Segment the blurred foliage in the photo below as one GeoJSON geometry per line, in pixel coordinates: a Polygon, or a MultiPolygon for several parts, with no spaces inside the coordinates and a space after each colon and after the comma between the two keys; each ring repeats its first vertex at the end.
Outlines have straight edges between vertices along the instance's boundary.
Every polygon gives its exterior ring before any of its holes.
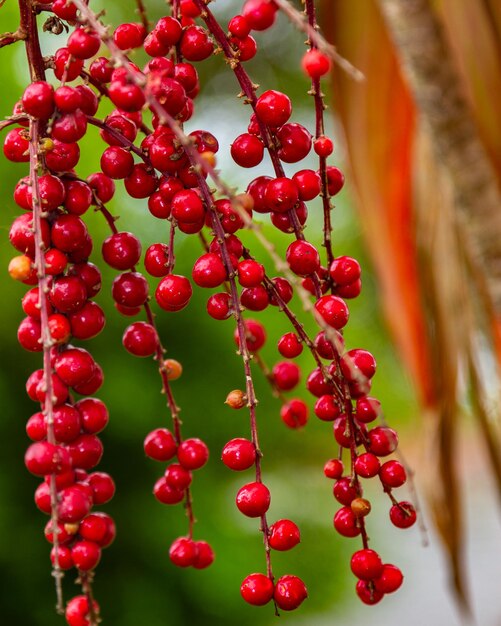
{"type": "MultiPolygon", "coordinates": [[[[250,435],[246,411],[233,412],[223,404],[228,390],[244,387],[243,370],[232,339],[233,321],[215,322],[204,313],[208,293],[197,289],[188,308],[178,314],[159,313],[158,326],[169,356],[183,362],[184,374],[172,387],[182,411],[184,436],[201,436],[212,449],[208,466],[194,476],[193,493],[197,523],[194,538],[209,540],[216,550],[216,561],[208,571],[178,570],[169,563],[168,550],[172,539],[185,533],[188,526],[181,505],[166,508],[151,496],[152,485],[164,468],[143,456],[142,441],[150,429],[170,424],[155,365],[150,359],[139,360],[125,353],[120,338],[129,321],[115,312],[109,291],[115,274],[100,261],[100,244],[108,233],[103,218],[91,211],[85,217],[94,239],[93,259],[103,271],[103,288],[97,299],[107,313],[107,326],[101,336],[85,344],[105,370],[105,383],[98,395],[107,403],[112,418],[102,437],[106,453],[98,469],[112,473],[118,487],[114,500],[104,508],[117,521],[118,537],[105,552],[96,573],[95,591],[106,624],[125,626],[157,626],[190,624],[255,626],[276,623],[271,608],[251,608],[240,599],[239,583],[249,572],[265,570],[264,553],[257,521],[242,518],[234,506],[235,492],[251,476],[231,474],[219,461],[221,447],[232,437],[250,435]]],[[[23,455],[28,442],[23,425],[37,407],[25,396],[24,383],[31,371],[40,366],[40,356],[23,352],[16,340],[16,328],[23,315],[19,302],[26,288],[9,280],[5,270],[0,285],[0,387],[4,415],[0,423],[0,436],[3,446],[0,483],[3,505],[0,511],[0,565],[3,572],[0,599],[4,623],[47,626],[62,622],[51,610],[55,600],[49,562],[49,547],[43,536],[44,517],[35,507],[32,496],[38,482],[24,468],[23,455]]],[[[353,544],[335,534],[331,519],[337,507],[322,471],[324,461],[337,453],[330,425],[313,418],[303,431],[288,431],[279,418],[280,403],[272,395],[260,372],[255,371],[264,477],[272,492],[271,520],[291,516],[302,529],[302,544],[290,553],[273,555],[275,574],[293,573],[304,577],[311,595],[301,610],[302,617],[337,606],[353,597],[353,582],[348,563],[353,544]]],[[[375,393],[380,397],[390,422],[397,427],[414,416],[417,407],[410,385],[394,355],[377,304],[377,290],[350,205],[349,184],[336,203],[333,219],[335,253],[356,255],[364,266],[364,289],[359,301],[350,304],[351,320],[346,333],[348,346],[371,349],[378,358],[380,373],[375,382],[375,393]]],[[[221,144],[219,163],[226,181],[243,188],[257,173],[236,171],[229,158],[229,144],[235,135],[245,130],[248,112],[235,97],[238,88],[220,56],[199,66],[203,88],[189,130],[199,127],[215,132],[221,144]]],[[[312,127],[314,119],[306,80],[298,70],[304,36],[292,30],[283,19],[270,33],[258,34],[261,55],[247,66],[254,79],[265,88],[279,88],[292,96],[297,118],[312,127]]],[[[154,221],[143,202],[127,198],[120,183],[109,210],[120,215],[119,229],[136,231],[145,246],[168,236],[167,226],[154,221]]],[[[8,115],[28,80],[22,43],[1,50],[0,78],[2,115],[8,115]]],[[[27,173],[27,167],[0,159],[1,232],[0,265],[5,269],[13,252],[8,240],[8,228],[18,211],[11,196],[16,181],[27,173]]],[[[290,327],[275,308],[255,315],[265,323],[269,339],[262,355],[270,366],[279,358],[275,341],[290,327]]],[[[83,177],[98,169],[101,145],[93,128],[83,144],[78,173],[83,177]]],[[[192,263],[200,252],[198,238],[178,238],[176,271],[190,275],[192,263]]],[[[106,2],[107,18],[113,23],[134,19],[133,3],[106,2]]],[[[321,231],[320,206],[312,204],[307,237],[320,245],[321,231]]],[[[2,30],[16,28],[16,2],[7,2],[0,11],[2,30]]],[[[263,217],[268,235],[283,252],[291,238],[274,231],[263,217]]],[[[62,45],[63,37],[42,36],[45,55],[62,45]]],[[[305,379],[313,364],[305,353],[299,360],[305,379]]],[[[70,574],[64,580],[67,598],[77,592],[70,574]]],[[[161,16],[162,3],[156,3],[151,19],[161,16]]],[[[261,250],[256,253],[275,275],[261,250]]],[[[258,250],[249,233],[243,239],[258,250]]],[[[226,13],[237,3],[222,3],[226,13]]],[[[304,319],[311,332],[315,332],[309,319],[304,319]]],[[[299,302],[291,303],[300,315],[299,302]]]]}

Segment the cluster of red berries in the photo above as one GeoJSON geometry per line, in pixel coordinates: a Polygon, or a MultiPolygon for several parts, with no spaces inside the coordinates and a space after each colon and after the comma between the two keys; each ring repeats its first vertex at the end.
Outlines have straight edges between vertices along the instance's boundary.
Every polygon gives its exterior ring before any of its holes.
{"type": "MultiPolygon", "coordinates": [[[[28,395],[43,406],[28,422],[27,433],[34,442],[26,454],[27,469],[45,479],[35,495],[38,507],[53,516],[46,529],[47,538],[55,543],[53,558],[57,568],[89,572],[98,564],[101,549],[114,539],[112,518],[90,509],[111,499],[114,489],[110,476],[91,471],[102,457],[102,447],[97,434],[107,425],[108,413],[102,401],[89,397],[102,385],[103,373],[88,351],[69,343],[97,336],[105,326],[104,312],[93,299],[101,289],[100,270],[89,260],[93,243],[82,217],[92,207],[101,212],[112,230],[101,246],[103,261],[121,273],[113,281],[112,294],[117,312],[129,318],[145,312],[147,320],[130,323],[121,341],[131,355],[156,358],[173,421],[173,431],[159,427],[145,437],[145,455],[159,462],[173,461],[154,485],[154,496],[163,504],[186,503],[190,533],[173,541],[168,555],[175,566],[201,568],[211,565],[215,555],[207,541],[194,541],[190,488],[193,472],[207,464],[208,446],[198,438],[183,439],[170,385],[181,373],[180,363],[165,359],[151,309],[148,280],[136,267],[142,256],[141,242],[132,232],[118,231],[108,207],[119,179],[130,197],[144,200],[150,215],[170,227],[169,241],[151,244],[144,254],[145,271],[158,281],[153,295],[158,306],[171,314],[188,306],[194,287],[215,290],[207,299],[207,313],[215,320],[236,319],[235,341],[243,360],[246,390],[229,393],[226,404],[236,409],[249,407],[251,438],[234,438],[223,447],[222,462],[233,471],[254,470],[255,476],[238,490],[235,503],[241,514],[261,520],[268,572],[249,574],[240,586],[243,599],[258,606],[273,600],[280,610],[296,609],[308,595],[304,581],[290,574],[274,580],[270,552],[292,550],[300,541],[300,530],[292,520],[280,519],[269,526],[267,517],[272,495],[262,480],[251,360],[266,342],[266,332],[260,321],[244,317],[243,310],[259,312],[272,305],[287,316],[293,327],[278,340],[278,351],[285,360],[275,364],[268,377],[279,396],[297,387],[302,374],[295,360],[307,345],[317,365],[307,378],[306,388],[316,399],[314,411],[319,419],[333,422],[335,441],[351,453],[351,470],[345,474],[340,456],[325,465],[325,475],[335,479],[334,496],[343,506],[333,521],[338,533],[348,537],[362,536],[364,547],[352,557],[352,569],[359,579],[356,591],[364,602],[373,603],[400,586],[403,578],[395,566],[383,563],[368,546],[364,520],[370,509],[358,479],[378,476],[392,501],[391,520],[397,527],[409,527],[417,517],[411,503],[394,501],[392,490],[406,482],[405,468],[396,460],[378,461],[397,449],[397,433],[385,426],[365,427],[379,416],[379,402],[368,395],[376,367],[373,355],[361,349],[345,351],[342,331],[350,315],[345,300],[360,295],[362,274],[355,258],[334,255],[326,238],[327,264],[323,266],[318,249],[304,238],[309,202],[321,197],[327,221],[332,197],[342,189],[345,180],[339,168],[326,164],[335,147],[323,130],[323,102],[318,81],[330,70],[330,61],[312,41],[301,65],[311,81],[316,113],[315,137],[301,124],[291,121],[292,103],[287,94],[271,89],[260,94],[241,64],[255,56],[258,45],[252,34],[272,27],[279,7],[271,0],[245,0],[241,13],[231,18],[225,33],[203,0],[181,0],[149,30],[148,22],[120,24],[111,35],[82,0],[54,0],[50,6],[53,18],[74,27],[66,42],[45,65],[36,37],[28,37],[28,54],[33,80],[14,109],[12,121],[20,124],[6,135],[3,152],[11,162],[30,162],[30,175],[17,183],[13,199],[25,213],[14,220],[9,240],[20,253],[9,265],[10,276],[33,287],[23,299],[24,318],[17,334],[24,349],[44,352],[44,368],[32,373],[27,384],[28,395]],[[250,180],[245,192],[235,197],[214,171],[219,143],[206,129],[184,134],[183,124],[192,118],[200,84],[195,64],[216,52],[223,52],[251,109],[247,131],[238,135],[230,147],[234,162],[245,169],[257,166],[268,150],[275,174],[250,180]],[[275,228],[295,237],[286,250],[287,276],[270,277],[241,241],[238,232],[253,225],[254,214],[268,214],[275,228]],[[98,127],[105,146],[100,162],[101,170],[83,180],[75,172],[80,156],[79,142],[91,124],[98,127]],[[175,273],[175,232],[191,235],[210,233],[202,255],[193,264],[191,278],[175,273]],[[312,341],[289,307],[296,290],[304,290],[321,330],[312,341]],[[287,178],[282,165],[300,163],[313,149],[318,157],[319,169],[300,169],[287,178]],[[97,117],[100,97],[108,97],[115,108],[103,119],[97,117]],[[138,50],[151,57],[142,69],[129,58],[138,50]],[[59,83],[56,88],[44,78],[48,66],[59,83]],[[112,57],[98,55],[104,42],[112,57]],[[206,182],[210,174],[217,192],[206,182]]],[[[94,626],[98,608],[89,592],[68,602],[66,616],[69,626],[94,626]]],[[[285,399],[280,414],[287,427],[298,428],[307,424],[309,409],[301,398],[285,399]]],[[[315,33],[314,3],[307,3],[308,22],[315,33]]]]}

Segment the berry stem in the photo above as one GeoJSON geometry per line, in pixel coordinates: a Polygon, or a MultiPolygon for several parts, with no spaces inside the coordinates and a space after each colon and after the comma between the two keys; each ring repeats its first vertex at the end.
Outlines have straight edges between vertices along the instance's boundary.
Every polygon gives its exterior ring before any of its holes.
{"type": "Polygon", "coordinates": [[[136,3],[137,7],[136,11],[140,17],[141,22],[147,34],[149,31],[149,22],[145,6],[142,0],[136,0],[136,3]]]}
{"type": "Polygon", "coordinates": [[[86,597],[89,609],[88,612],[88,626],[98,626],[99,622],[101,621],[96,613],[95,608],[95,602],[92,589],[93,573],[91,572],[84,572],[79,570],[79,575],[78,580],[82,586],[82,590],[86,597]]]}
{"type": "MultiPolygon", "coordinates": [[[[331,216],[331,210],[332,208],[328,189],[327,166],[327,158],[324,156],[319,156],[319,172],[321,180],[321,193],[324,217],[324,230],[323,228],[324,239],[323,244],[326,250],[328,266],[329,268],[334,258],[332,250],[332,242],[331,235],[332,231],[331,216]]],[[[324,103],[324,97],[321,89],[320,78],[312,78],[311,83],[312,87],[310,92],[314,99],[316,124],[315,127],[315,138],[317,139],[324,135],[325,130],[324,123],[324,112],[326,107],[324,103]]],[[[311,32],[316,32],[317,25],[315,4],[314,0],[305,0],[305,8],[309,24],[312,30],[309,34],[309,39],[310,49],[319,49],[315,39],[312,37],[311,32]]]]}
{"type": "Polygon", "coordinates": [[[346,59],[339,54],[334,46],[325,40],[325,38],[304,18],[303,14],[293,7],[288,0],[273,0],[279,8],[288,18],[293,25],[301,31],[308,35],[309,39],[314,42],[315,46],[322,52],[328,56],[344,71],[353,79],[359,82],[365,81],[365,77],[363,73],[354,66],[346,59]]]}

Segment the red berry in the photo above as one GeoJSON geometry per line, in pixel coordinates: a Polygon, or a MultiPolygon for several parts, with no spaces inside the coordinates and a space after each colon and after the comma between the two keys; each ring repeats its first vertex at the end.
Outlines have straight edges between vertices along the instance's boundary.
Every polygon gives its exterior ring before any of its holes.
{"type": "Polygon", "coordinates": [[[114,279],[112,287],[112,295],[115,302],[125,307],[132,308],[141,306],[146,302],[148,295],[148,284],[144,276],[138,272],[125,272],[114,279]]]}
{"type": "Polygon", "coordinates": [[[397,590],[401,585],[403,581],[403,576],[401,570],[397,567],[391,564],[384,564],[382,573],[378,578],[374,579],[374,586],[376,590],[382,593],[391,593],[397,590]]]}
{"type": "Polygon", "coordinates": [[[256,450],[254,444],[249,440],[241,438],[236,438],[229,441],[224,447],[222,453],[222,462],[230,469],[237,471],[242,471],[247,469],[254,465],[256,458],[256,450]]]}
{"type": "Polygon", "coordinates": [[[358,536],[361,531],[359,525],[358,527],[357,519],[349,506],[343,506],[335,515],[333,520],[336,531],[341,535],[349,538],[358,536]]]}
{"type": "Polygon", "coordinates": [[[94,373],[95,367],[95,362],[89,352],[81,348],[70,348],[59,354],[56,358],[54,365],[54,369],[61,380],[67,385],[71,387],[77,386],[88,381],[94,373]]]}
{"type": "Polygon", "coordinates": [[[87,301],[84,306],[74,313],[68,315],[68,319],[71,326],[71,333],[75,338],[82,339],[89,339],[98,335],[104,327],[105,323],[105,318],[104,313],[100,306],[96,303],[91,301],[87,301]]]}
{"type": "Polygon", "coordinates": [[[272,373],[274,384],[281,390],[287,391],[292,389],[299,383],[301,372],[299,367],[296,363],[289,361],[283,361],[276,364],[273,368],[272,373]]]}
{"type": "Polygon", "coordinates": [[[149,433],[144,442],[144,448],[146,455],[155,460],[160,461],[167,461],[175,456],[177,449],[177,445],[173,436],[170,431],[164,428],[159,428],[149,433]]]}
{"type": "Polygon", "coordinates": [[[257,137],[248,133],[246,133],[237,137],[231,146],[231,155],[234,161],[240,166],[246,168],[251,168],[256,166],[262,161],[264,154],[264,146],[262,141],[257,137]]]}
{"type": "Polygon", "coordinates": [[[383,564],[378,553],[370,549],[362,549],[353,554],[350,565],[353,573],[360,579],[368,581],[380,577],[383,571],[383,564]]]}
{"type": "Polygon", "coordinates": [[[321,157],[326,158],[331,155],[334,149],[334,145],[332,141],[329,137],[325,136],[321,136],[316,138],[314,142],[314,150],[317,155],[321,157]]]}
{"type": "Polygon", "coordinates": [[[101,432],[107,425],[109,418],[109,414],[106,406],[101,400],[94,398],[86,398],[77,402],[74,406],[79,414],[81,426],[83,431],[90,434],[95,434],[101,432]]]}
{"type": "Polygon", "coordinates": [[[335,195],[343,188],[344,184],[344,176],[340,170],[336,167],[332,166],[328,166],[327,169],[328,187],[328,191],[331,196],[335,195]]]}
{"type": "MultiPolygon", "coordinates": [[[[247,348],[250,352],[257,352],[262,348],[266,340],[266,333],[263,325],[256,320],[250,319],[244,321],[245,331],[245,341],[247,348]]],[[[238,347],[240,344],[240,340],[238,328],[234,332],[234,340],[238,347]]]]}
{"type": "Polygon", "coordinates": [[[319,174],[311,170],[306,169],[298,172],[292,176],[292,179],[298,189],[299,199],[303,201],[308,201],[313,199],[318,196],[321,190],[321,180],[319,174]]]}
{"type": "Polygon", "coordinates": [[[395,460],[391,460],[384,463],[379,470],[379,475],[384,487],[397,488],[401,486],[406,482],[407,476],[404,466],[399,462],[395,460]]]}
{"type": "Polygon", "coordinates": [[[287,163],[295,163],[300,161],[307,156],[311,149],[312,142],[311,135],[307,129],[300,124],[294,123],[286,123],[277,131],[276,136],[279,142],[280,146],[278,154],[281,160],[287,163]]]}
{"type": "Polygon", "coordinates": [[[208,253],[201,256],[195,263],[192,273],[193,280],[198,286],[207,288],[216,287],[223,283],[227,276],[226,269],[221,259],[217,254],[212,253],[208,253]]]}
{"type": "Polygon", "coordinates": [[[253,483],[249,483],[240,488],[236,497],[236,504],[241,513],[249,517],[260,517],[266,513],[270,505],[271,497],[269,490],[262,482],[254,482],[253,483]]]}
{"type": "Polygon", "coordinates": [[[364,478],[370,478],[375,476],[378,474],[380,467],[380,463],[378,457],[371,453],[364,453],[356,458],[355,465],[355,469],[356,473],[364,478]]]}
{"type": "Polygon", "coordinates": [[[160,18],[158,21],[155,28],[155,32],[160,42],[165,46],[170,47],[178,43],[182,34],[182,26],[178,20],[169,16],[160,18]]]}
{"type": "Polygon", "coordinates": [[[71,467],[71,461],[67,451],[65,448],[50,443],[46,441],[42,441],[31,444],[25,453],[25,464],[28,470],[33,474],[39,476],[44,476],[48,474],[59,473],[66,471],[71,467]]]}
{"type": "Polygon", "coordinates": [[[324,475],[328,478],[336,479],[341,478],[343,474],[344,468],[342,461],[338,459],[330,459],[325,463],[324,468],[324,475]]]}
{"type": "Polygon", "coordinates": [[[68,39],[68,52],[74,57],[78,59],[88,59],[95,55],[99,50],[101,41],[99,36],[97,33],[90,31],[83,27],[75,29],[68,39]]]}
{"type": "Polygon", "coordinates": [[[278,349],[281,355],[287,358],[294,358],[300,355],[303,350],[303,346],[301,342],[295,333],[289,332],[281,337],[278,343],[278,349]]]}
{"type": "Polygon", "coordinates": [[[317,80],[329,72],[331,67],[331,60],[324,54],[316,49],[311,49],[305,53],[302,59],[301,64],[304,72],[312,79],[317,80]]]}
{"type": "Polygon", "coordinates": [[[98,544],[92,541],[83,540],[77,542],[72,546],[71,553],[74,564],[80,571],[88,571],[94,569],[99,562],[101,555],[101,550],[98,544]]]}
{"type": "Polygon", "coordinates": [[[167,504],[171,505],[180,503],[184,498],[185,494],[184,490],[177,489],[170,486],[167,482],[166,477],[162,477],[158,480],[157,480],[154,486],[153,493],[156,499],[163,504],[167,504]]]}
{"type": "Polygon", "coordinates": [[[398,443],[398,435],[394,430],[388,427],[375,427],[368,431],[368,436],[369,442],[368,449],[377,456],[387,456],[396,450],[398,443]]]}
{"type": "Polygon", "coordinates": [[[142,45],[145,35],[144,28],[141,24],[133,23],[125,23],[119,25],[115,30],[113,37],[115,44],[122,50],[126,50],[140,47],[142,45]]]}
{"type": "Polygon", "coordinates": [[[345,301],[336,296],[330,295],[325,295],[318,299],[315,304],[315,308],[324,320],[326,324],[338,330],[342,329],[347,324],[349,317],[349,311],[345,301]]]}
{"type": "Polygon", "coordinates": [[[275,584],[274,599],[278,607],[283,610],[294,610],[300,606],[303,601],[307,598],[308,594],[305,584],[299,577],[291,575],[286,575],[279,578],[275,584]]]}
{"type": "Polygon", "coordinates": [[[171,488],[183,491],[191,484],[192,478],[192,473],[183,467],[178,463],[173,463],[167,467],[164,476],[166,482],[171,488]]]}
{"type": "Polygon", "coordinates": [[[123,344],[127,351],[135,356],[144,357],[150,356],[155,353],[158,343],[158,337],[155,329],[151,324],[144,322],[136,322],[127,327],[124,333],[122,340],[123,344]]]}
{"type": "Polygon", "coordinates": [[[207,542],[203,541],[196,541],[197,557],[192,566],[196,569],[205,569],[213,563],[214,559],[214,553],[211,546],[207,542]]]}
{"type": "Polygon", "coordinates": [[[255,109],[257,115],[262,122],[272,127],[280,127],[288,121],[292,112],[292,105],[290,99],[286,94],[274,90],[270,90],[263,93],[257,100],[255,109]]]}
{"type": "Polygon", "coordinates": [[[369,423],[375,420],[379,416],[381,408],[381,403],[375,398],[366,396],[357,399],[356,406],[356,417],[359,422],[365,423],[369,423]]]}
{"type": "Polygon", "coordinates": [[[179,462],[185,469],[194,470],[201,468],[207,462],[209,455],[208,449],[205,443],[201,440],[197,438],[191,438],[183,441],[178,447],[177,454],[179,462]]]}
{"type": "Polygon", "coordinates": [[[72,523],[79,522],[89,514],[92,502],[87,492],[78,485],[74,485],[63,489],[59,493],[58,516],[59,521],[65,523],[72,523]]]}
{"type": "Polygon", "coordinates": [[[375,359],[371,353],[365,350],[359,349],[354,349],[347,352],[342,358],[340,363],[342,373],[348,382],[365,382],[366,379],[370,379],[375,375],[376,369],[376,363],[375,359]]]}
{"type": "Polygon", "coordinates": [[[345,256],[335,258],[329,269],[330,276],[335,283],[342,286],[352,283],[360,278],[361,274],[361,269],[359,263],[354,258],[345,256]]]}
{"type": "Polygon", "coordinates": [[[54,90],[52,86],[45,81],[35,81],[28,86],[25,90],[22,98],[22,102],[24,110],[27,114],[39,119],[47,120],[52,114],[54,110],[54,90]]]}
{"type": "Polygon", "coordinates": [[[319,397],[315,404],[314,411],[316,416],[320,419],[324,421],[333,421],[338,417],[340,413],[340,409],[338,405],[333,396],[329,394],[326,394],[319,397]]]}
{"type": "Polygon", "coordinates": [[[268,209],[278,213],[285,213],[293,208],[297,203],[299,199],[299,193],[295,182],[291,179],[283,177],[270,180],[267,185],[264,196],[268,209]]]}
{"type": "Polygon", "coordinates": [[[353,500],[361,495],[360,490],[356,484],[352,484],[351,478],[347,477],[342,477],[337,480],[334,485],[333,490],[333,494],[337,501],[346,506],[349,506],[353,500]]]}
{"type": "Polygon", "coordinates": [[[115,492],[115,485],[111,477],[107,474],[103,472],[95,472],[88,475],[88,483],[91,488],[93,497],[93,501],[95,505],[105,504],[112,499],[115,492]]]}
{"type": "Polygon", "coordinates": [[[319,270],[320,266],[320,259],[318,251],[313,245],[308,242],[300,240],[296,240],[289,245],[286,255],[286,259],[292,271],[299,276],[307,276],[313,274],[319,270]]]}
{"type": "Polygon", "coordinates": [[[214,45],[209,35],[205,29],[199,26],[189,26],[183,33],[181,39],[180,48],[182,56],[189,61],[201,61],[211,56],[214,48],[214,45]]]}
{"type": "Polygon", "coordinates": [[[187,306],[192,295],[192,288],[190,282],[186,277],[179,275],[169,274],[162,279],[157,287],[155,294],[157,302],[161,308],[167,311],[178,311],[187,306]]]}
{"type": "Polygon", "coordinates": [[[198,551],[196,543],[192,539],[185,537],[180,537],[173,542],[169,551],[169,558],[173,564],[179,567],[187,567],[195,565],[198,555],[198,551]]]}
{"type": "Polygon", "coordinates": [[[94,434],[82,434],[71,442],[67,446],[71,456],[73,467],[87,470],[91,469],[97,465],[101,459],[103,452],[103,446],[101,440],[94,434]]]}
{"type": "Polygon", "coordinates": [[[273,25],[277,9],[276,5],[268,0],[246,0],[242,12],[250,27],[254,30],[262,31],[267,29],[273,25]]]}
{"type": "Polygon", "coordinates": [[[241,584],[240,591],[243,599],[248,603],[255,606],[262,606],[268,603],[272,599],[274,591],[274,587],[273,583],[266,575],[258,573],[248,575],[241,584]]]}
{"type": "Polygon", "coordinates": [[[102,248],[103,257],[106,263],[115,269],[122,270],[127,270],[132,268],[139,260],[141,253],[141,245],[136,236],[128,232],[121,232],[109,236],[104,242],[102,248]]]}
{"type": "Polygon", "coordinates": [[[380,591],[376,590],[373,583],[363,580],[359,580],[356,585],[356,592],[359,597],[363,603],[369,605],[373,605],[377,603],[382,599],[384,594],[380,591]]]}
{"type": "Polygon", "coordinates": [[[309,415],[308,407],[302,399],[292,399],[281,407],[280,414],[282,421],[290,428],[294,428],[294,429],[302,427],[307,423],[309,415]]]}
{"type": "Polygon", "coordinates": [[[403,501],[392,506],[390,510],[390,520],[397,528],[401,528],[403,529],[408,528],[415,523],[417,516],[416,511],[411,502],[403,501]]]}
{"type": "Polygon", "coordinates": [[[207,313],[213,318],[217,320],[224,320],[229,318],[232,314],[232,307],[231,296],[225,292],[214,294],[207,300],[207,313]]]}
{"type": "Polygon", "coordinates": [[[291,549],[297,545],[300,541],[300,531],[296,524],[290,520],[282,519],[271,525],[269,529],[269,543],[271,547],[276,550],[283,551],[291,549]]]}

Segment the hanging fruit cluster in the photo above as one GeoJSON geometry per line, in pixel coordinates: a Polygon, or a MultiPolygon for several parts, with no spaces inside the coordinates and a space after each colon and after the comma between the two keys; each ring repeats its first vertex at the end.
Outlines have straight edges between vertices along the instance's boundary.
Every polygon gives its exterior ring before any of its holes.
{"type": "Polygon", "coordinates": [[[215,558],[209,543],[195,539],[191,489],[192,473],[206,465],[210,451],[199,438],[184,439],[171,383],[181,375],[181,363],[166,358],[155,322],[154,306],[170,314],[187,308],[194,288],[208,289],[207,314],[218,321],[233,318],[235,342],[242,361],[245,386],[226,395],[229,408],[249,411],[249,438],[234,438],[223,446],[222,461],[232,471],[252,471],[236,495],[236,507],[245,516],[259,519],[265,550],[265,572],[249,574],[241,584],[242,599],[255,606],[274,601],[276,611],[296,609],[308,596],[305,584],[297,575],[273,575],[272,552],[290,550],[300,542],[300,529],[291,519],[267,520],[272,495],[263,477],[253,367],[261,368],[282,403],[281,418],[288,428],[301,428],[308,422],[309,408],[302,399],[283,396],[299,384],[301,373],[294,359],[308,349],[314,365],[305,385],[315,399],[314,412],[319,419],[331,423],[339,454],[325,463],[324,474],[334,480],[333,495],[341,506],[334,518],[334,528],[345,537],[361,537],[363,547],[352,556],[351,568],[358,580],[356,590],[362,601],[372,605],[401,586],[402,572],[369,548],[365,522],[372,506],[363,496],[362,480],[378,477],[391,502],[390,519],[395,526],[406,529],[417,517],[411,503],[394,499],[393,490],[406,482],[406,472],[399,460],[380,461],[397,450],[397,433],[385,425],[372,425],[380,415],[380,402],[369,395],[377,364],[371,353],[361,349],[345,350],[342,331],[350,316],[346,301],[361,292],[361,269],[355,258],[333,255],[331,236],[331,198],[341,190],[345,180],[340,170],[329,162],[335,146],[324,130],[324,101],[319,82],[330,70],[329,47],[318,33],[314,0],[306,0],[304,16],[284,0],[247,0],[224,29],[205,0],[171,0],[171,13],[150,25],[142,2],[138,2],[141,22],[120,24],[112,34],[84,0],[56,0],[48,4],[20,0],[21,28],[1,45],[24,39],[32,81],[1,128],[9,128],[3,143],[4,156],[15,163],[29,163],[29,174],[18,181],[13,199],[23,213],[11,224],[10,241],[19,254],[8,265],[11,277],[30,286],[21,304],[26,316],[17,329],[21,347],[42,354],[42,367],[29,376],[25,390],[41,408],[26,423],[31,442],[24,459],[28,470],[43,480],[35,494],[36,505],[50,517],[44,533],[53,546],[51,556],[57,582],[59,610],[63,611],[61,572],[76,568],[83,593],[66,603],[66,622],[73,626],[95,625],[99,620],[99,606],[93,598],[91,581],[103,549],[113,541],[116,529],[110,515],[92,510],[113,498],[114,484],[110,476],[94,470],[104,453],[98,435],[108,424],[108,409],[95,395],[103,382],[103,372],[90,353],[76,344],[96,336],[104,329],[106,315],[94,299],[101,287],[100,270],[90,259],[94,244],[83,217],[91,207],[101,213],[111,232],[100,245],[102,260],[118,272],[111,291],[116,308],[124,317],[144,316],[125,327],[122,344],[131,355],[156,359],[172,422],[172,431],[160,426],[146,437],[143,447],[148,458],[168,465],[152,489],[158,502],[173,505],[184,501],[188,519],[188,533],[174,540],[169,553],[172,563],[181,567],[207,568],[215,558]],[[271,175],[254,178],[243,193],[235,195],[215,169],[219,140],[207,129],[184,134],[183,124],[192,118],[200,86],[196,65],[216,53],[225,59],[250,110],[249,127],[232,141],[231,156],[239,167],[254,168],[268,152],[272,166],[271,175]],[[280,9],[307,33],[309,40],[301,65],[311,82],[315,116],[314,133],[293,120],[292,100],[286,94],[270,88],[259,94],[244,65],[259,49],[254,34],[272,27],[280,9]],[[157,282],[152,302],[147,279],[137,268],[142,256],[142,243],[132,232],[118,230],[107,206],[120,179],[130,197],[144,200],[145,212],[165,228],[166,237],[144,251],[144,268],[157,282]],[[291,329],[278,340],[279,361],[270,370],[258,353],[267,339],[263,323],[248,316],[271,306],[288,319],[291,329]],[[101,170],[83,179],[78,175],[79,145],[90,124],[99,128],[102,142],[101,170]],[[200,238],[203,254],[193,261],[192,277],[175,273],[177,232],[200,238]],[[319,197],[323,208],[325,260],[305,236],[309,202],[319,197]],[[48,12],[51,31],[62,36],[69,27],[67,42],[50,57],[44,57],[39,45],[37,15],[48,12]],[[264,237],[255,218],[265,216],[291,240],[283,260],[264,237]],[[278,268],[273,277],[238,236],[241,229],[252,229],[278,268]],[[317,337],[310,337],[288,304],[296,293],[319,327],[317,337]],[[298,169],[291,177],[285,175],[283,163],[298,164],[313,150],[318,157],[318,169],[298,169]],[[115,109],[103,119],[98,115],[100,100],[109,98],[115,109]],[[143,52],[150,58],[142,69],[131,60],[143,52]]]}

